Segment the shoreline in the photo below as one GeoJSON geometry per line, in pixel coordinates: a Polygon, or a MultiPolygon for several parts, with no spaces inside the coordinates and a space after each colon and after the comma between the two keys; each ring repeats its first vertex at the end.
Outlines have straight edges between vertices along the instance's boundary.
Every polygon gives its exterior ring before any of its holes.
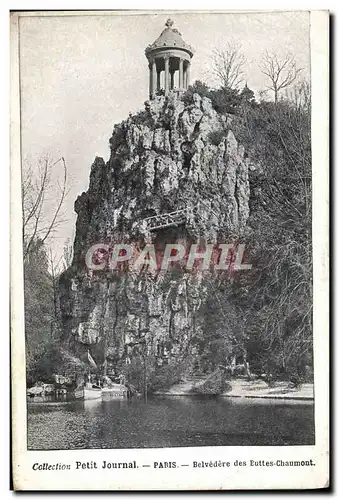
{"type": "Polygon", "coordinates": [[[158,391],[151,396],[160,397],[166,396],[177,397],[182,397],[186,396],[193,397],[201,397],[199,398],[208,397],[214,397],[214,396],[223,398],[254,399],[269,399],[289,401],[314,401],[314,396],[287,396],[281,395],[283,396],[271,395],[237,395],[227,394],[211,395],[192,393],[180,393],[162,392],[158,391]]]}
{"type": "MultiPolygon", "coordinates": [[[[229,398],[264,399],[270,399],[292,401],[314,401],[314,388],[312,383],[306,383],[297,388],[292,388],[288,386],[288,382],[282,381],[277,382],[273,387],[269,387],[267,383],[260,379],[252,381],[245,380],[240,378],[230,380],[231,390],[217,395],[218,397],[229,398]]],[[[171,386],[168,390],[159,390],[153,393],[156,396],[204,396],[192,390],[197,386],[194,382],[184,382],[171,386]]]]}

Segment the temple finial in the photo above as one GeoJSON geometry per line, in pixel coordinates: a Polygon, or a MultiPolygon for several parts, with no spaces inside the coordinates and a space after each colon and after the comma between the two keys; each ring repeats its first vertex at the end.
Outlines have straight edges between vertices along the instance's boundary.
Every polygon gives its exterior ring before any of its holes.
{"type": "Polygon", "coordinates": [[[173,26],[174,22],[173,20],[169,18],[166,22],[165,25],[166,26],[169,28],[171,28],[173,26]]]}

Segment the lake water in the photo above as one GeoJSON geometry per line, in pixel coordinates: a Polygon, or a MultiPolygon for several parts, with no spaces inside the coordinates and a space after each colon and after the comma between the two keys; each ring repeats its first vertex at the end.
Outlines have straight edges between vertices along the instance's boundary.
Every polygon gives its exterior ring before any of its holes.
{"type": "Polygon", "coordinates": [[[314,445],[314,407],[312,401],[284,401],[264,399],[222,398],[204,398],[180,396],[181,397],[158,397],[144,400],[76,401],[28,403],[28,449],[33,450],[103,448],[141,448],[162,447],[266,445],[314,445]]]}

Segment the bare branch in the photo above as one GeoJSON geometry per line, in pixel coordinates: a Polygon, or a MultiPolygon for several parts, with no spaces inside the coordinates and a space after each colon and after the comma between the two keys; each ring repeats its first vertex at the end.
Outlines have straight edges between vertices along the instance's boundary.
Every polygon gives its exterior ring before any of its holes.
{"type": "Polygon", "coordinates": [[[266,50],[262,62],[259,66],[262,74],[268,77],[270,81],[266,86],[266,88],[273,91],[276,104],[279,97],[279,92],[283,89],[289,87],[294,82],[295,82],[302,69],[297,67],[293,56],[289,53],[280,58],[276,54],[272,54],[267,51],[266,50]]]}
{"type": "Polygon", "coordinates": [[[63,163],[64,171],[63,184],[60,197],[59,202],[49,227],[46,232],[43,238],[42,239],[42,243],[44,243],[45,242],[54,226],[65,198],[66,189],[67,181],[67,169],[65,161],[63,157],[61,159],[63,163]]]}
{"type": "MultiPolygon", "coordinates": [[[[43,171],[41,175],[40,184],[36,185],[37,189],[36,197],[28,214],[23,221],[23,228],[25,228],[30,221],[36,214],[39,210],[40,205],[44,195],[48,181],[48,161],[49,160],[45,159],[44,167],[43,171]]],[[[24,197],[25,195],[32,185],[32,177],[26,183],[26,192],[22,192],[24,197]]],[[[32,194],[33,189],[31,189],[31,194],[35,195],[34,191],[32,194]]],[[[32,176],[32,172],[30,170],[29,175],[32,176]]]]}
{"type": "Polygon", "coordinates": [[[243,68],[246,61],[244,56],[240,51],[241,46],[233,41],[230,41],[224,49],[213,49],[213,72],[224,88],[236,89],[244,80],[244,73],[243,68]]]}
{"type": "Polygon", "coordinates": [[[65,198],[69,191],[67,184],[67,169],[65,161],[63,157],[53,162],[47,156],[38,165],[37,169],[38,173],[34,177],[32,168],[30,167],[23,172],[23,187],[22,191],[23,205],[23,237],[25,246],[24,253],[24,260],[28,255],[33,242],[38,238],[43,245],[46,240],[56,229],[63,222],[62,211],[61,211],[65,198]],[[63,164],[63,178],[61,184],[57,178],[52,185],[52,168],[60,162],[63,164]],[[55,195],[56,186],[59,190],[59,196],[55,195]],[[50,215],[51,208],[54,204],[55,207],[50,215]]]}

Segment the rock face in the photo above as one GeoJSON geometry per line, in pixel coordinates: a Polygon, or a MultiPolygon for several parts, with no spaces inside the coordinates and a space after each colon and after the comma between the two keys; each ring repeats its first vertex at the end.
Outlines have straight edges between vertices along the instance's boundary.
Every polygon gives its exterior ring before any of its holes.
{"type": "Polygon", "coordinates": [[[194,93],[193,104],[185,106],[179,94],[172,92],[167,98],[160,96],[145,104],[145,110],[114,127],[110,143],[111,154],[108,163],[97,157],[91,167],[89,189],[74,202],[77,216],[73,264],[60,278],[60,311],[63,343],[76,355],[84,354],[88,348],[100,363],[106,358],[109,364],[116,366],[130,363],[135,356],[146,356],[154,361],[154,368],[169,361],[183,359],[196,349],[194,340],[204,335],[204,319],[200,311],[206,297],[205,277],[201,273],[175,269],[171,271],[144,270],[117,272],[89,271],[85,263],[85,254],[92,245],[136,242],[140,245],[153,243],[160,247],[167,242],[189,241],[226,242],[229,235],[239,235],[245,227],[249,212],[248,164],[244,157],[244,148],[239,144],[223,117],[212,108],[210,100],[194,93]],[[148,217],[194,207],[194,215],[178,226],[152,231],[142,221],[148,217]]]}

